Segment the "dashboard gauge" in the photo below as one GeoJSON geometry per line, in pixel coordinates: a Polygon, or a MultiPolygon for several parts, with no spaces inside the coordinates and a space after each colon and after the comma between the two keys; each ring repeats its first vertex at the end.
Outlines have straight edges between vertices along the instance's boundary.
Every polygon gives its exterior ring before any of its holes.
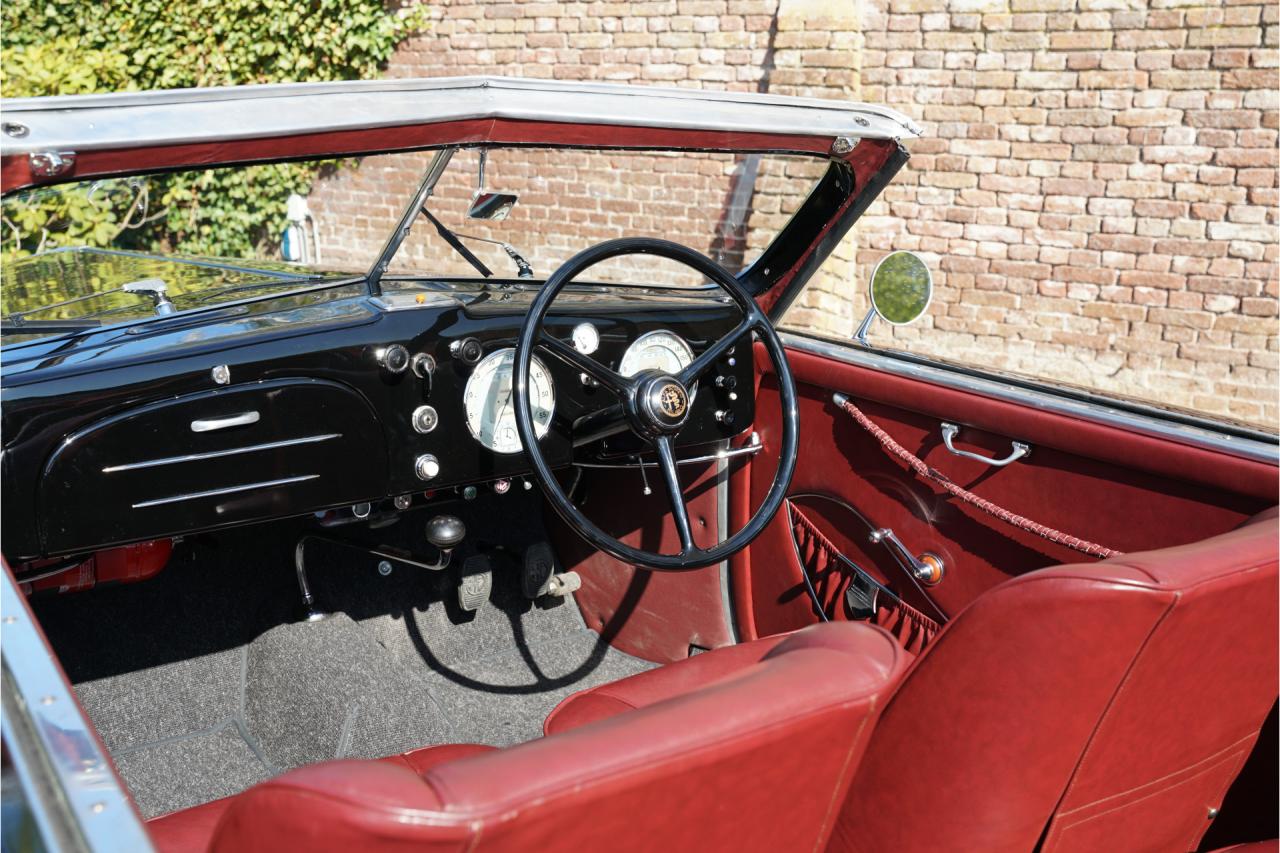
{"type": "Polygon", "coordinates": [[[692,350],[682,338],[667,330],[658,330],[642,335],[633,342],[624,354],[619,367],[619,372],[624,376],[631,377],[644,370],[654,370],[674,375],[689,365],[693,359],[692,350]]]}
{"type": "MultiPolygon", "coordinates": [[[[463,393],[467,425],[472,435],[480,444],[497,453],[510,454],[521,452],[523,448],[516,426],[515,403],[513,391],[514,348],[505,348],[492,353],[479,362],[468,379],[463,393]]],[[[536,356],[531,360],[530,377],[530,398],[535,434],[540,441],[548,431],[554,410],[555,394],[552,379],[542,362],[536,356]]]]}
{"type": "Polygon", "coordinates": [[[572,334],[572,341],[575,348],[584,355],[589,355],[595,352],[598,348],[600,340],[598,330],[592,323],[584,322],[574,327],[572,334]]]}

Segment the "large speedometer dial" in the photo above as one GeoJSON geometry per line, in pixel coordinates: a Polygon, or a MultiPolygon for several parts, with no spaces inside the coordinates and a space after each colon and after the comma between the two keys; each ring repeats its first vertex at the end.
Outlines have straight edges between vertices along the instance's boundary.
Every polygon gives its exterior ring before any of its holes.
{"type": "MultiPolygon", "coordinates": [[[[467,425],[474,438],[485,447],[497,453],[508,454],[521,452],[523,448],[516,426],[515,403],[512,387],[514,348],[505,348],[492,353],[479,362],[466,383],[464,397],[467,425]]],[[[554,412],[555,394],[551,377],[538,357],[533,357],[530,369],[530,402],[535,433],[539,441],[547,432],[554,412]]]]}
{"type": "Polygon", "coordinates": [[[665,330],[659,330],[643,334],[633,342],[624,354],[619,367],[619,372],[624,376],[631,377],[644,370],[654,370],[674,375],[689,365],[693,359],[692,350],[684,340],[672,332],[665,330]]]}

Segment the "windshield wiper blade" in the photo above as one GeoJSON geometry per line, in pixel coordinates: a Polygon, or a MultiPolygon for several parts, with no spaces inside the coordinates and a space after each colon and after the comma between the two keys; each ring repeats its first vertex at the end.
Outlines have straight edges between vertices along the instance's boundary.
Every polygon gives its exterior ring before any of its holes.
{"type": "Polygon", "coordinates": [[[424,206],[420,211],[432,224],[443,239],[474,268],[482,275],[487,278],[494,276],[492,271],[462,243],[458,236],[439,220],[424,206]]]}
{"type": "Polygon", "coordinates": [[[510,244],[499,240],[458,232],[454,232],[457,237],[484,242],[499,246],[513,260],[517,268],[517,278],[533,278],[534,274],[531,264],[510,244]]]}

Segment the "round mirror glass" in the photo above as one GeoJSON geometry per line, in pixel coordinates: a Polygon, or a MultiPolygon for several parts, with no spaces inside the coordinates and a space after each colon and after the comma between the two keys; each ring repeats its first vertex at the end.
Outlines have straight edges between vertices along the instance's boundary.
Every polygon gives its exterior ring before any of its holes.
{"type": "Polygon", "coordinates": [[[871,300],[875,310],[884,320],[895,325],[909,324],[923,315],[931,301],[933,289],[931,272],[923,260],[912,251],[896,251],[882,258],[872,274],[870,289],[871,300]]]}

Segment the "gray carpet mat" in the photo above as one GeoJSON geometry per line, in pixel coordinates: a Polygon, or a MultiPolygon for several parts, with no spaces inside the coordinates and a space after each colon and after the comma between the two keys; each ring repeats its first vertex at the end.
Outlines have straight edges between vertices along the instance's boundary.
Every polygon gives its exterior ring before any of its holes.
{"type": "MultiPolygon", "coordinates": [[[[469,742],[505,746],[539,737],[544,716],[567,694],[651,668],[653,664],[616,651],[585,626],[574,600],[529,602],[520,592],[518,566],[512,559],[496,560],[491,600],[473,614],[458,609],[455,592],[465,550],[449,572],[425,572],[400,565],[387,577],[377,572],[376,561],[348,548],[319,549],[308,561],[318,600],[334,612],[326,621],[301,622],[291,566],[292,534],[275,543],[246,531],[201,548],[199,560],[177,560],[153,582],[37,601],[39,616],[80,697],[144,816],[149,817],[231,795],[289,768],[333,758],[373,758],[433,744],[469,742]]],[[[500,520],[511,529],[512,515],[500,520]]]]}

